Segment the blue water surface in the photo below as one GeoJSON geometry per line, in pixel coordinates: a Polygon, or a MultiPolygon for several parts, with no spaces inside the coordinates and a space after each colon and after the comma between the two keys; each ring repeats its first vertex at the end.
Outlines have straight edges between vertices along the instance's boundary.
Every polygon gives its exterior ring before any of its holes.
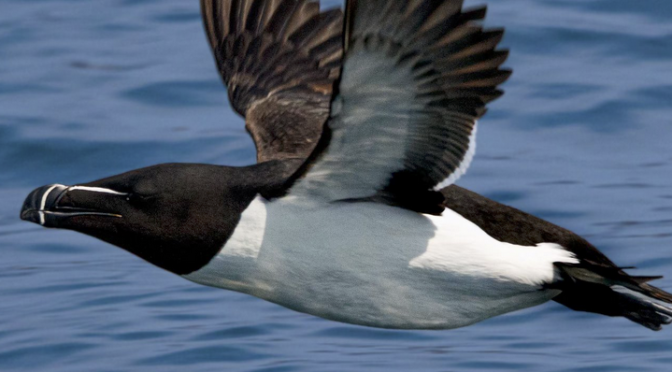
{"type": "MultiPolygon", "coordinates": [[[[256,153],[240,119],[231,111],[204,38],[197,0],[0,0],[0,371],[168,371],[340,372],[345,371],[669,371],[672,364],[672,329],[655,333],[627,321],[570,311],[554,303],[502,316],[467,328],[438,332],[386,331],[345,325],[310,317],[244,295],[198,286],[147,264],[125,252],[88,237],[65,231],[48,231],[17,220],[23,197],[35,187],[50,183],[74,184],[161,162],[197,162],[236,165],[252,164],[256,153]]],[[[479,126],[478,156],[461,185],[561,225],[586,237],[622,266],[637,266],[639,275],[672,275],[672,2],[668,0],[491,0],[487,25],[507,27],[504,43],[512,52],[508,65],[516,70],[502,99],[496,102],[479,126]]],[[[672,279],[663,279],[656,284],[672,291],[672,279]]],[[[468,0],[469,7],[484,2],[468,0]]]]}

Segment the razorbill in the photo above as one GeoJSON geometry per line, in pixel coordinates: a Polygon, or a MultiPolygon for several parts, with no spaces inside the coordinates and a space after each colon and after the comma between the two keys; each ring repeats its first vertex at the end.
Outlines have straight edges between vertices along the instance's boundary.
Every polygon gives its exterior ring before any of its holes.
{"type": "Polygon", "coordinates": [[[246,118],[246,127],[256,143],[259,164],[241,168],[193,164],[163,164],[75,186],[51,185],[38,188],[27,197],[20,217],[47,227],[75,230],[114,244],[158,266],[197,283],[246,293],[295,310],[338,321],[374,327],[405,329],[447,329],[465,326],[494,316],[554,300],[574,310],[624,317],[656,331],[672,321],[672,295],[646,283],[658,277],[631,277],[582,238],[566,230],[453,185],[466,170],[474,155],[477,120],[485,114],[485,105],[503,94],[498,88],[511,74],[501,67],[509,52],[496,49],[504,30],[482,28],[485,7],[462,11],[462,0],[348,0],[345,9],[320,12],[319,2],[304,0],[200,0],[205,29],[233,108],[246,118]]]}

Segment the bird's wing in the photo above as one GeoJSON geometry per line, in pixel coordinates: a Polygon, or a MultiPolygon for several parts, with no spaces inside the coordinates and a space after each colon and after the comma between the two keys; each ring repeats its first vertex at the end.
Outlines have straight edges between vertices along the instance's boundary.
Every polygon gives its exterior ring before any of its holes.
{"type": "Polygon", "coordinates": [[[318,198],[329,201],[367,199],[373,198],[421,212],[439,214],[443,198],[438,190],[453,182],[466,170],[474,153],[476,122],[486,112],[485,105],[503,94],[497,87],[510,76],[510,71],[500,69],[509,52],[495,50],[503,35],[502,29],[484,31],[479,23],[486,15],[485,7],[462,12],[462,0],[349,0],[346,5],[345,52],[341,76],[333,99],[331,113],[319,145],[309,159],[295,176],[289,193],[295,196],[318,198]]]}
{"type": "Polygon", "coordinates": [[[342,11],[338,9],[321,12],[319,2],[307,0],[201,0],[201,9],[207,36],[222,78],[227,87],[231,104],[234,110],[246,118],[246,127],[256,144],[259,163],[270,159],[307,158],[319,140],[324,123],[328,119],[333,84],[339,73],[342,54],[342,11]]]}

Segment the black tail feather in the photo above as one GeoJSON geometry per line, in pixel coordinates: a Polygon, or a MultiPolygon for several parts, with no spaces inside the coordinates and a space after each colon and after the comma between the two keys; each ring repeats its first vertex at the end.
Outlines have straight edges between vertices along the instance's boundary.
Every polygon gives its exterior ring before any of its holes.
{"type": "Polygon", "coordinates": [[[632,277],[616,267],[609,268],[602,265],[598,266],[585,262],[577,265],[556,264],[564,280],[560,284],[561,293],[553,300],[575,310],[596,313],[614,317],[624,317],[643,326],[656,331],[661,330],[662,326],[672,323],[672,308],[662,303],[672,304],[672,294],[646,283],[662,278],[658,276],[646,276],[632,277]]]}
{"type": "Polygon", "coordinates": [[[630,278],[641,285],[652,281],[658,280],[663,278],[663,276],[634,276],[630,278]]]}
{"type": "Polygon", "coordinates": [[[661,330],[663,325],[667,325],[672,323],[672,308],[666,307],[651,300],[642,295],[638,295],[631,293],[617,291],[613,291],[617,296],[618,303],[621,313],[621,315],[632,321],[640,324],[650,329],[657,331],[661,330]]]}
{"type": "Polygon", "coordinates": [[[656,287],[646,284],[641,284],[641,288],[645,290],[645,294],[658,300],[667,303],[672,304],[672,294],[664,291],[656,287]]]}

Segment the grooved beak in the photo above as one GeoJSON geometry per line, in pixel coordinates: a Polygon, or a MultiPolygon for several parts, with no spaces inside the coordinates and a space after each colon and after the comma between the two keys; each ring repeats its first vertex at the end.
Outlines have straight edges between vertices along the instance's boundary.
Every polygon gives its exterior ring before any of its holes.
{"type": "Polygon", "coordinates": [[[30,193],[24,202],[20,215],[20,219],[49,227],[57,227],[59,219],[78,216],[96,216],[121,217],[121,215],[106,212],[102,212],[87,208],[80,208],[58,204],[70,191],[84,191],[110,194],[125,195],[111,190],[92,188],[77,186],[68,186],[57,184],[40,187],[30,193]]]}
{"type": "Polygon", "coordinates": [[[60,196],[67,190],[67,186],[57,185],[48,185],[36,189],[30,193],[24,202],[21,214],[21,219],[27,221],[40,224],[45,226],[46,218],[45,212],[52,210],[60,196]]]}

